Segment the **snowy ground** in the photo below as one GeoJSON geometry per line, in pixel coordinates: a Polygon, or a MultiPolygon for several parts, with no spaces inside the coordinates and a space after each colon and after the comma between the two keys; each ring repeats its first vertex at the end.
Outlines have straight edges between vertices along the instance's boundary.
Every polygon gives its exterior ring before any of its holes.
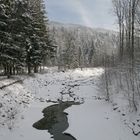
{"type": "MultiPolygon", "coordinates": [[[[8,87],[0,91],[0,139],[3,140],[36,140],[41,139],[52,140],[51,136],[46,130],[42,131],[36,129],[31,126],[43,117],[42,110],[47,107],[54,104],[61,102],[70,101],[80,102],[82,105],[74,105],[70,107],[65,110],[68,114],[69,128],[64,131],[74,136],[78,140],[84,140],[88,139],[92,140],[96,139],[97,140],[136,140],[140,139],[140,136],[135,136],[132,131],[124,122],[123,116],[119,113],[115,111],[113,106],[104,100],[100,100],[99,96],[101,95],[98,88],[98,82],[99,78],[103,72],[103,68],[96,68],[92,69],[76,70],[65,72],[52,72],[50,71],[46,74],[38,74],[34,77],[27,78],[23,83],[19,83],[8,87]]],[[[1,80],[0,82],[2,86],[4,83],[13,82],[8,80],[1,80]]]]}

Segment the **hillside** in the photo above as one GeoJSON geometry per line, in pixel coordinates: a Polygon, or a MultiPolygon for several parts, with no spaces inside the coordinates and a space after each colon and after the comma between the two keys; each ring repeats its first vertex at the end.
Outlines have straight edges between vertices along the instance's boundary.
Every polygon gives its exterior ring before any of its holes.
{"type": "Polygon", "coordinates": [[[50,22],[49,24],[49,28],[52,39],[55,40],[55,45],[56,43],[58,47],[57,52],[57,64],[61,62],[60,66],[61,65],[69,65],[74,62],[76,63],[71,67],[77,67],[82,65],[83,67],[88,66],[101,65],[104,55],[108,55],[110,56],[114,55],[117,48],[117,43],[118,41],[117,36],[117,32],[104,29],[95,29],[79,25],[73,24],[66,24],[55,22],[50,22]],[[69,58],[73,58],[73,60],[67,60],[67,62],[63,62],[67,59],[69,59],[69,58]],[[64,57],[67,56],[67,58],[64,57]]]}

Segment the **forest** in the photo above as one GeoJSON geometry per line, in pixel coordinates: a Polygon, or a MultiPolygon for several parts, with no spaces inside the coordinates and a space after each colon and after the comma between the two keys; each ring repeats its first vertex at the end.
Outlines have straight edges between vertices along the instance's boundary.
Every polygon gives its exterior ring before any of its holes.
{"type": "Polygon", "coordinates": [[[109,94],[116,91],[111,87],[115,85],[116,85],[118,91],[116,92],[119,92],[125,95],[125,99],[126,98],[129,100],[130,108],[133,108],[136,112],[139,108],[140,90],[139,88],[140,82],[139,75],[140,77],[140,66],[139,60],[140,52],[139,45],[140,47],[139,27],[140,27],[139,23],[140,19],[140,4],[139,0],[112,0],[113,5],[113,9],[115,16],[116,16],[119,29],[119,36],[118,34],[119,40],[118,49],[117,54],[115,58],[115,67],[110,67],[109,64],[110,62],[105,57],[105,81],[106,93],[108,97],[109,100],[109,94]],[[113,80],[111,82],[110,78],[111,79],[113,80]]]}
{"type": "Polygon", "coordinates": [[[105,72],[102,78],[103,91],[106,95],[107,100],[111,100],[113,94],[120,93],[124,94],[125,98],[128,99],[131,109],[137,111],[139,107],[140,91],[140,48],[140,39],[139,34],[140,30],[140,4],[139,0],[112,0],[112,8],[113,14],[116,18],[116,23],[118,26],[118,32],[101,29],[93,29],[86,27],[76,25],[72,24],[67,24],[67,25],[55,22],[51,22],[49,26],[51,38],[53,38],[54,42],[58,45],[56,57],[51,64],[55,64],[61,69],[69,69],[91,67],[104,67],[105,72]]]}
{"type": "Polygon", "coordinates": [[[22,73],[28,71],[28,73],[31,73],[31,71],[38,72],[39,66],[40,68],[43,64],[47,55],[53,56],[53,52],[55,52],[55,46],[49,38],[49,33],[47,27],[46,27],[48,20],[46,16],[45,7],[44,2],[41,0],[23,0],[25,1],[19,0],[1,0],[0,3],[0,64],[1,74],[6,75],[8,76],[22,73]]]}

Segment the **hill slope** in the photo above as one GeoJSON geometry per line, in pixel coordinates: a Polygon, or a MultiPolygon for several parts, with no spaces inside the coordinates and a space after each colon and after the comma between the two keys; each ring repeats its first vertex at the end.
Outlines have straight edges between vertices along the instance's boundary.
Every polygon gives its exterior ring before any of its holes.
{"type": "Polygon", "coordinates": [[[114,55],[115,51],[117,48],[117,41],[118,43],[117,33],[113,31],[102,29],[95,29],[79,25],[71,24],[66,24],[55,22],[51,22],[49,23],[49,27],[50,33],[52,38],[58,46],[57,53],[57,62],[55,63],[62,65],[72,65],[72,67],[84,66],[89,66],[100,65],[102,62],[104,55],[105,54],[109,56],[114,55]]]}

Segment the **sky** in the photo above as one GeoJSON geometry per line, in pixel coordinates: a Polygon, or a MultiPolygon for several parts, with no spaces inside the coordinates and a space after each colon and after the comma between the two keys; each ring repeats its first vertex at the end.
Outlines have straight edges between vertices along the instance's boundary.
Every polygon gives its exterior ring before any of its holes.
{"type": "Polygon", "coordinates": [[[113,13],[111,0],[46,0],[46,2],[47,14],[50,21],[56,21],[60,22],[65,23],[79,24],[95,28],[100,28],[111,29],[116,30],[117,26],[115,17],[113,13]]]}

